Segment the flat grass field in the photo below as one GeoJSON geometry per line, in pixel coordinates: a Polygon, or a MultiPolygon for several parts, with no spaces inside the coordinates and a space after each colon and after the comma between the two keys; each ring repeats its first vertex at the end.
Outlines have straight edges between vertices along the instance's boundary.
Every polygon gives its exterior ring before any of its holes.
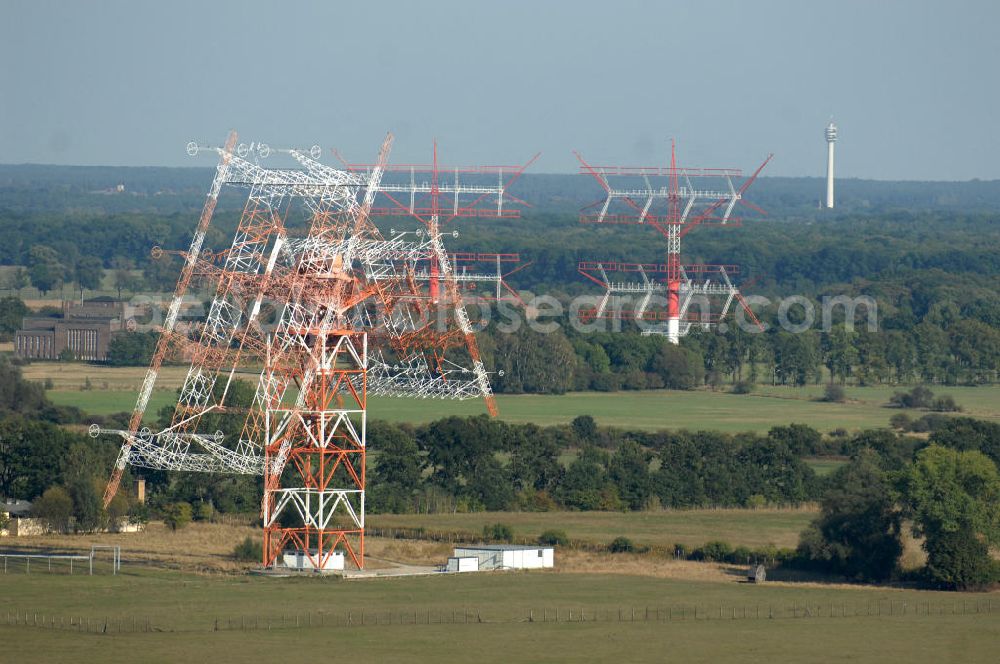
{"type": "MultiPolygon", "coordinates": [[[[592,415],[600,424],[637,429],[709,429],[733,432],[750,431],[765,432],[773,426],[795,422],[808,424],[824,432],[839,428],[854,430],[887,426],[889,418],[898,411],[884,407],[896,387],[847,387],[847,403],[826,403],[815,400],[822,394],[822,385],[801,388],[761,386],[751,395],[734,395],[724,391],[625,391],[613,393],[572,393],[564,395],[497,395],[501,419],[513,422],[531,422],[543,425],[566,423],[582,413],[592,415]]],[[[132,410],[145,367],[112,368],[84,364],[36,363],[24,368],[25,377],[36,381],[53,380],[49,396],[57,404],[72,405],[98,415],[132,410]],[[91,390],[81,389],[89,377],[91,390]]],[[[460,401],[374,398],[369,399],[369,418],[421,423],[451,415],[467,416],[486,413],[481,400],[460,401]]],[[[951,394],[970,416],[1000,421],[1000,386],[935,388],[936,394],[951,394]]],[[[152,417],[160,407],[171,404],[187,370],[183,367],[164,367],[158,384],[164,388],[154,391],[147,413],[152,417]]],[[[920,417],[921,411],[908,411],[911,416],[920,417]]]]}
{"type": "MultiPolygon", "coordinates": [[[[131,534],[49,535],[18,538],[16,546],[36,552],[86,552],[92,543],[121,545],[123,564],[120,575],[111,577],[105,551],[94,576],[66,574],[65,563],[50,572],[39,561],[29,575],[15,558],[1,577],[0,662],[34,663],[69,662],[286,661],[295,658],[349,659],[360,662],[573,662],[577,661],[790,662],[992,662],[1000,632],[1000,593],[951,593],[843,584],[834,580],[774,581],[775,572],[764,585],[746,584],[744,567],[676,560],[656,554],[609,554],[557,549],[555,570],[341,580],[334,578],[264,578],[245,574],[251,564],[234,562],[228,552],[247,535],[259,538],[259,529],[197,522],[175,533],[154,521],[144,532],[131,534]],[[73,630],[82,620],[90,632],[73,630]]],[[[708,539],[726,537],[749,543],[754,534],[786,532],[808,513],[730,510],[713,519],[709,511],[675,512],[658,524],[673,535],[684,520],[708,539]]],[[[440,565],[452,550],[446,543],[370,538],[366,548],[373,568],[390,559],[440,565]]],[[[549,519],[564,518],[571,534],[623,533],[638,539],[657,525],[615,514],[595,515],[594,523],[579,525],[570,514],[551,514],[549,519]]],[[[5,540],[3,550],[16,548],[5,540]]]]}
{"type": "Polygon", "coordinates": [[[77,633],[71,630],[0,624],[1,661],[22,663],[77,662],[249,662],[332,659],[366,662],[575,662],[579,661],[688,662],[993,662],[1000,633],[1000,596],[777,583],[704,582],[610,574],[545,572],[474,574],[348,581],[193,575],[159,570],[130,569],[127,560],[120,575],[8,574],[2,578],[5,609],[59,623],[71,619],[109,623],[108,633],[77,633]],[[151,626],[151,632],[117,633],[114,625],[133,621],[151,626]],[[558,608],[562,621],[550,621],[558,608]],[[343,625],[350,611],[354,625],[343,625]],[[356,625],[365,611],[365,626],[356,625]],[[648,606],[653,619],[644,620],[648,606]],[[245,632],[240,625],[257,626],[245,632]]]}
{"type": "Polygon", "coordinates": [[[795,547],[800,533],[818,513],[814,507],[796,509],[769,508],[756,510],[740,509],[705,509],[634,512],[493,512],[442,514],[369,514],[366,523],[373,528],[424,528],[430,532],[462,532],[481,533],[485,525],[499,523],[510,525],[516,536],[536,537],[546,530],[553,529],[563,530],[570,539],[606,543],[618,536],[626,536],[638,544],[670,548],[675,544],[683,544],[689,547],[704,545],[708,540],[722,540],[734,546],[762,547],[770,544],[779,547],[795,547]]]}

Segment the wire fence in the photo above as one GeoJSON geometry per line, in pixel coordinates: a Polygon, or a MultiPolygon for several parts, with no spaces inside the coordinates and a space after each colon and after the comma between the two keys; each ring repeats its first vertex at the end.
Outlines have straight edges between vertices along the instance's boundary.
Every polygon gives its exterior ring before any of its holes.
{"type": "Polygon", "coordinates": [[[769,604],[636,606],[626,607],[542,607],[503,612],[495,609],[464,608],[450,609],[353,609],[272,615],[258,614],[208,618],[185,625],[171,626],[143,616],[108,617],[102,618],[50,615],[28,611],[7,611],[3,624],[10,627],[52,629],[95,634],[110,634],[162,632],[252,631],[370,627],[536,623],[670,623],[698,621],[795,620],[879,619],[892,617],[943,616],[967,616],[997,613],[1000,605],[991,599],[943,601],[879,600],[859,602],[769,604]]]}
{"type": "Polygon", "coordinates": [[[0,573],[5,574],[59,573],[72,575],[80,573],[90,575],[110,572],[113,576],[121,570],[121,547],[117,545],[95,545],[91,546],[90,552],[85,554],[63,553],[41,553],[34,551],[0,551],[0,573]]]}
{"type": "Polygon", "coordinates": [[[112,618],[98,618],[75,616],[59,616],[37,612],[21,611],[10,611],[6,613],[4,625],[10,627],[19,627],[38,628],[96,634],[134,633],[158,631],[174,631],[155,628],[150,618],[136,616],[112,618]]]}

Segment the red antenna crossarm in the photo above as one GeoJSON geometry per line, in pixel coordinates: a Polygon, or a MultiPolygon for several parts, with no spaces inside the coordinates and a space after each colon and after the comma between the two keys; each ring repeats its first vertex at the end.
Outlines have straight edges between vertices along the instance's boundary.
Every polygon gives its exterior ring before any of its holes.
{"type": "Polygon", "coordinates": [[[677,164],[676,143],[671,139],[669,167],[625,167],[592,165],[578,153],[574,152],[581,165],[580,172],[596,179],[604,191],[603,198],[581,210],[580,221],[591,223],[649,225],[666,238],[664,264],[646,265],[609,262],[581,263],[578,269],[582,275],[605,289],[605,295],[597,309],[588,313],[588,318],[629,316],[618,308],[608,309],[611,302],[625,296],[641,298],[632,315],[636,320],[664,322],[648,333],[663,334],[674,344],[696,323],[712,325],[725,316],[734,300],[749,309],[730,277],[737,273],[733,266],[684,266],[681,261],[681,239],[696,227],[703,225],[738,225],[742,221],[732,213],[736,205],[741,204],[763,213],[761,209],[744,199],[744,194],[771,159],[771,154],[737,190],[733,180],[743,175],[738,169],[706,169],[682,167],[677,164]],[[720,313],[693,319],[688,310],[696,296],[701,300],[721,300],[720,313]],[[706,278],[692,279],[696,273],[706,278]],[[611,276],[623,271],[629,275],[611,276]]]}

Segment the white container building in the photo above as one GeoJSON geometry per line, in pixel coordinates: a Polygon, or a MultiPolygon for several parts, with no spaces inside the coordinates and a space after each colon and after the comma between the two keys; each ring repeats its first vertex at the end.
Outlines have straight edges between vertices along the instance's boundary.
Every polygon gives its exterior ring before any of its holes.
{"type": "MultiPolygon", "coordinates": [[[[335,570],[339,571],[345,569],[345,554],[341,551],[334,551],[327,559],[323,568],[317,568],[306,552],[299,550],[283,551],[282,559],[285,567],[298,570],[310,570],[321,569],[322,571],[335,570]]],[[[312,552],[314,556],[316,552],[312,552]]]]}
{"type": "Polygon", "coordinates": [[[463,545],[454,549],[453,558],[476,558],[478,562],[478,570],[531,569],[554,568],[554,548],[550,546],[530,546],[501,544],[495,545],[463,545]]]}

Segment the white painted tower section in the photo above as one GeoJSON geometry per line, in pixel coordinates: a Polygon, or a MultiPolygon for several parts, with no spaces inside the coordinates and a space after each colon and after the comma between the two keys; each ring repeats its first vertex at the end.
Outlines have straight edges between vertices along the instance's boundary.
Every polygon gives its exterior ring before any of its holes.
{"type": "Polygon", "coordinates": [[[837,140],[837,128],[832,119],[825,131],[825,135],[828,146],[827,173],[827,181],[826,208],[834,208],[834,161],[835,143],[837,140]]]}
{"type": "Polygon", "coordinates": [[[667,340],[674,345],[679,345],[680,335],[679,318],[672,317],[667,320],[667,340]]]}

